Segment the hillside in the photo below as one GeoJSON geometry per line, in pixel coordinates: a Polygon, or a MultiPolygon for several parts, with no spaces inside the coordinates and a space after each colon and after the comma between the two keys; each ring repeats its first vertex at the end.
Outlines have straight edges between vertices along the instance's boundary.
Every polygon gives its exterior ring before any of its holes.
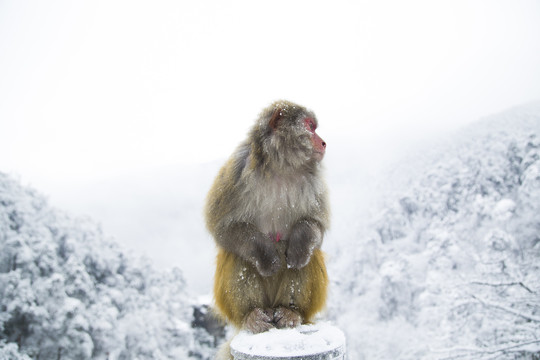
{"type": "Polygon", "coordinates": [[[446,139],[433,148],[398,164],[386,176],[381,186],[386,188],[387,196],[377,215],[359,228],[353,239],[332,254],[332,258],[340,260],[332,263],[333,284],[330,316],[347,332],[349,357],[355,359],[536,359],[540,354],[540,203],[540,104],[532,104],[485,119],[446,139]]]}
{"type": "Polygon", "coordinates": [[[0,173],[0,318],[0,359],[136,359],[182,359],[192,356],[196,358],[208,358],[203,342],[211,343],[209,336],[199,330],[192,329],[193,303],[188,294],[181,271],[175,268],[165,272],[155,270],[147,261],[124,252],[115,242],[105,236],[98,225],[87,219],[73,218],[49,206],[46,200],[34,191],[20,186],[18,182],[4,174],[0,173]]]}

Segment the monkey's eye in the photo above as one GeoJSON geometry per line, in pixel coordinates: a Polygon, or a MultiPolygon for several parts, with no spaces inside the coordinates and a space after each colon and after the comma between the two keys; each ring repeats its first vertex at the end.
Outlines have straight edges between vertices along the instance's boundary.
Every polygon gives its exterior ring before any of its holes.
{"type": "Polygon", "coordinates": [[[313,120],[309,118],[305,120],[306,128],[312,132],[314,132],[316,130],[316,126],[313,120]]]}

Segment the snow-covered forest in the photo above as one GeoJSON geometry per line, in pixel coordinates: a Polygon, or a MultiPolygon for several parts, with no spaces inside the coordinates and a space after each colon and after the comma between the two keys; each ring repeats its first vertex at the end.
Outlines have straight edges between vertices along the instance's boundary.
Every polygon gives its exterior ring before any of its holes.
{"type": "MultiPolygon", "coordinates": [[[[331,286],[328,308],[322,317],[338,325],[346,333],[348,359],[540,359],[540,168],[540,102],[510,110],[477,122],[427,148],[401,159],[373,180],[378,184],[369,211],[354,204],[362,193],[354,181],[341,183],[329,175],[329,186],[334,195],[332,206],[335,220],[325,245],[328,257],[331,286]]],[[[211,359],[215,346],[223,339],[223,330],[208,320],[206,304],[202,304],[182,275],[182,269],[158,270],[147,260],[124,250],[92,220],[58,210],[37,191],[23,186],[9,174],[0,173],[0,359],[211,359]]]]}
{"type": "Polygon", "coordinates": [[[340,259],[333,264],[334,299],[338,304],[331,307],[331,315],[348,335],[349,356],[353,359],[420,359],[490,359],[539,358],[540,352],[540,199],[540,104],[536,103],[487,118],[462,130],[432,150],[426,149],[420,158],[405,160],[389,172],[381,186],[391,190],[394,183],[398,191],[388,195],[375,216],[359,228],[355,236],[333,256],[340,259]]]}
{"type": "MultiPolygon", "coordinates": [[[[177,269],[159,273],[144,259],[125,252],[101,231],[100,227],[89,219],[72,217],[50,206],[41,194],[23,187],[6,174],[0,174],[0,359],[162,359],[209,358],[208,346],[214,347],[214,340],[204,332],[193,328],[195,304],[189,296],[181,271],[177,269]]],[[[197,306],[199,312],[206,308],[197,306]]]]}

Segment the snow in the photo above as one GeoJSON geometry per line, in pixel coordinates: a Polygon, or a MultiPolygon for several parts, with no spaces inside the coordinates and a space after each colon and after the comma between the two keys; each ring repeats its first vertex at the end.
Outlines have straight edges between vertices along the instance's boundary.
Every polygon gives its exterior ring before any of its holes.
{"type": "Polygon", "coordinates": [[[332,352],[336,356],[345,352],[345,336],[341,330],[327,322],[322,322],[314,325],[303,325],[293,329],[271,329],[270,331],[258,334],[253,334],[243,331],[238,334],[231,342],[231,347],[233,355],[237,352],[242,354],[246,354],[256,356],[267,356],[273,358],[288,358],[294,356],[302,356],[332,352]]]}
{"type": "Polygon", "coordinates": [[[501,200],[495,204],[495,206],[493,210],[493,214],[495,218],[501,221],[509,220],[510,218],[513,214],[515,210],[516,206],[516,204],[513,200],[509,199],[503,199],[501,200]]]}

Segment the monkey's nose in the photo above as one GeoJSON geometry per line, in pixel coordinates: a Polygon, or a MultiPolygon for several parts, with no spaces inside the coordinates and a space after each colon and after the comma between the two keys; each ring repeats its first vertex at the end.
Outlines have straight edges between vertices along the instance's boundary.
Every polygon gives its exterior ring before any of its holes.
{"type": "Polygon", "coordinates": [[[323,148],[326,148],[326,144],[323,140],[322,144],[323,148]]]}

